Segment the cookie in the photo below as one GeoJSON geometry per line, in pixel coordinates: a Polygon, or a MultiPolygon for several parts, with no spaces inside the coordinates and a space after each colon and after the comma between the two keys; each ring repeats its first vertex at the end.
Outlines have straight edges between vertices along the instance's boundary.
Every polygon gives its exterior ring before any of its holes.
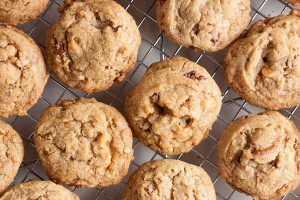
{"type": "Polygon", "coordinates": [[[225,0],[221,1],[217,0],[196,0],[192,1],[180,0],[157,0],[157,21],[163,33],[174,42],[179,45],[197,50],[202,50],[212,52],[218,51],[224,48],[234,41],[247,27],[251,19],[250,16],[250,0],[225,0]]]}
{"type": "Polygon", "coordinates": [[[46,38],[46,44],[47,62],[49,66],[61,82],[71,87],[76,88],[88,93],[106,90],[114,83],[118,83],[124,80],[126,73],[132,69],[136,63],[138,50],[141,43],[141,37],[134,19],[120,5],[113,1],[85,0],[87,1],[72,1],[64,10],[63,14],[58,21],[53,24],[48,30],[46,38]]]}
{"type": "Polygon", "coordinates": [[[22,140],[18,133],[9,125],[1,121],[0,122],[0,194],[13,182],[14,178],[16,175],[24,156],[24,148],[22,140]]]}
{"type": "Polygon", "coordinates": [[[205,69],[183,57],[174,57],[169,59],[152,64],[139,84],[130,91],[125,101],[125,111],[128,122],[133,130],[134,135],[145,145],[153,150],[163,154],[177,154],[189,151],[208,135],[208,133],[216,119],[221,107],[221,92],[217,85],[210,75],[205,69]]]}
{"type": "Polygon", "coordinates": [[[112,107],[96,101],[95,99],[81,99],[77,100],[71,99],[69,100],[63,100],[56,105],[51,106],[45,110],[36,127],[34,138],[38,154],[48,176],[55,182],[77,187],[103,187],[118,184],[127,173],[130,163],[133,158],[133,153],[132,146],[133,140],[131,131],[125,119],[117,110],[112,107]]]}
{"type": "Polygon", "coordinates": [[[29,21],[29,20],[37,18],[39,14],[43,13],[42,12],[46,7],[49,0],[1,0],[0,3],[0,21],[6,24],[15,25],[23,23],[29,21]]]}
{"type": "Polygon", "coordinates": [[[287,2],[295,6],[299,5],[300,4],[300,0],[286,0],[287,2]]]}
{"type": "Polygon", "coordinates": [[[41,95],[49,75],[46,71],[46,68],[43,56],[39,48],[29,36],[20,30],[10,26],[2,26],[0,28],[0,61],[1,65],[0,82],[0,117],[4,118],[16,115],[26,115],[28,110],[35,104],[41,95]]]}
{"type": "Polygon", "coordinates": [[[218,163],[221,174],[227,182],[229,184],[238,191],[251,195],[254,199],[267,200],[275,199],[288,193],[295,189],[299,185],[300,179],[300,152],[299,133],[292,121],[290,121],[279,113],[274,111],[255,114],[240,118],[230,123],[223,132],[218,143],[218,163]]]}
{"type": "Polygon", "coordinates": [[[254,105],[263,108],[274,110],[293,107],[300,103],[300,47],[299,42],[300,34],[299,30],[300,26],[300,11],[294,10],[287,16],[282,15],[261,21],[256,22],[245,35],[245,37],[238,40],[233,44],[226,55],[223,62],[225,69],[225,78],[233,90],[245,100],[254,105]]]}
{"type": "Polygon", "coordinates": [[[177,160],[157,160],[148,162],[139,167],[130,178],[123,195],[123,200],[154,200],[161,199],[159,200],[178,199],[201,200],[203,199],[208,200],[216,200],[216,196],[213,184],[209,176],[202,168],[177,160]]]}
{"type": "Polygon", "coordinates": [[[0,200],[31,200],[35,199],[52,200],[79,200],[79,197],[62,186],[54,184],[55,183],[48,181],[32,180],[25,183],[15,186],[4,193],[0,198],[0,200]]]}

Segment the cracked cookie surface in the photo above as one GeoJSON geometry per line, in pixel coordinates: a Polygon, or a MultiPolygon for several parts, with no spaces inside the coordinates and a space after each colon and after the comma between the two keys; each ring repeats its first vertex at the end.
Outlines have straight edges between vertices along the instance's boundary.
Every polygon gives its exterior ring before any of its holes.
{"type": "Polygon", "coordinates": [[[206,137],[216,119],[221,107],[221,93],[217,85],[210,75],[205,69],[183,57],[173,57],[173,58],[152,64],[139,84],[133,89],[129,93],[125,101],[125,112],[129,123],[135,136],[144,144],[153,150],[163,154],[177,154],[190,151],[195,146],[206,137]]]}
{"type": "Polygon", "coordinates": [[[42,13],[42,12],[46,7],[49,0],[1,0],[0,3],[0,21],[6,24],[15,25],[29,21],[29,20],[37,18],[38,15],[42,13]]]}
{"type": "Polygon", "coordinates": [[[21,138],[17,132],[9,125],[1,121],[0,122],[0,194],[13,182],[14,178],[16,175],[24,156],[24,147],[23,142],[21,138]]]}
{"type": "Polygon", "coordinates": [[[120,5],[113,1],[103,1],[87,0],[85,1],[71,1],[66,7],[63,14],[58,21],[49,28],[46,39],[46,44],[47,62],[49,66],[59,79],[62,82],[68,86],[82,90],[87,93],[106,90],[114,83],[121,82],[125,77],[127,72],[133,68],[137,59],[138,50],[141,43],[141,37],[134,19],[120,5]]]}
{"type": "Polygon", "coordinates": [[[32,180],[25,183],[20,184],[13,187],[4,193],[0,198],[0,200],[34,200],[38,199],[47,200],[79,200],[79,197],[62,186],[56,184],[49,181],[32,180]]]}
{"type": "Polygon", "coordinates": [[[213,52],[223,49],[236,39],[247,27],[250,21],[250,0],[225,0],[223,1],[215,0],[157,0],[157,21],[164,34],[174,42],[180,45],[198,50],[203,50],[213,52]]]}
{"type": "Polygon", "coordinates": [[[26,115],[28,110],[33,106],[41,96],[49,75],[46,71],[46,68],[43,56],[39,48],[31,38],[22,31],[10,26],[0,26],[0,62],[1,66],[0,81],[0,117],[4,118],[16,115],[26,115]]]}
{"type": "Polygon", "coordinates": [[[177,160],[157,160],[148,162],[139,167],[130,178],[123,195],[123,200],[140,200],[144,199],[151,200],[167,200],[171,199],[178,200],[182,199],[197,200],[216,200],[216,196],[213,184],[209,176],[202,168],[177,160]]]}
{"type": "Polygon", "coordinates": [[[63,100],[56,105],[51,106],[45,110],[36,127],[34,139],[41,162],[50,178],[56,182],[78,187],[103,187],[118,184],[127,173],[130,163],[133,158],[132,142],[133,140],[131,131],[125,119],[117,110],[112,107],[96,101],[95,99],[87,99],[71,100],[63,100]]]}
{"type": "Polygon", "coordinates": [[[276,111],[264,112],[266,113],[254,114],[240,118],[230,123],[226,128],[220,138],[218,144],[218,163],[221,174],[228,183],[234,188],[241,192],[251,195],[254,199],[267,200],[275,199],[288,193],[295,189],[300,183],[300,156],[299,132],[293,123],[276,111]]]}
{"type": "Polygon", "coordinates": [[[235,92],[239,94],[243,99],[256,106],[272,110],[276,110],[284,108],[290,108],[295,106],[300,103],[300,14],[300,10],[292,10],[289,16],[282,15],[262,21],[259,21],[254,24],[247,33],[244,38],[237,40],[230,48],[223,61],[225,69],[225,78],[235,92]]]}

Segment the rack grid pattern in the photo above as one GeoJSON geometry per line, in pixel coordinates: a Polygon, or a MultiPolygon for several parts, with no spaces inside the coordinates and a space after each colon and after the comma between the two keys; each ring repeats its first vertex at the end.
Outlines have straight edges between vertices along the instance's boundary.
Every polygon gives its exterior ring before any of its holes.
{"type": "MultiPolygon", "coordinates": [[[[141,144],[138,140],[134,139],[134,159],[130,166],[129,173],[119,185],[106,188],[85,189],[75,188],[67,188],[78,195],[83,200],[90,200],[94,199],[101,200],[114,200],[121,199],[121,196],[129,177],[140,165],[150,160],[159,159],[166,159],[170,158],[177,159],[200,166],[206,170],[210,176],[215,186],[218,200],[247,200],[251,198],[232,189],[224,180],[219,173],[216,160],[216,147],[218,138],[227,124],[238,117],[263,110],[249,104],[237,96],[229,87],[224,78],[224,72],[221,63],[226,49],[216,53],[200,52],[196,52],[174,44],[161,34],[156,22],[155,11],[155,6],[156,0],[117,0],[134,18],[140,30],[143,39],[135,69],[127,75],[126,80],[119,84],[115,84],[111,88],[104,92],[91,94],[86,94],[80,91],[69,88],[60,83],[52,73],[42,96],[34,107],[28,111],[28,116],[18,117],[13,117],[2,120],[10,124],[20,133],[25,145],[25,157],[20,168],[15,180],[11,186],[33,179],[47,180],[48,179],[38,158],[34,142],[32,137],[35,125],[44,109],[50,105],[56,103],[62,99],[71,98],[81,98],[79,97],[95,98],[99,101],[109,104],[113,106],[123,113],[123,101],[129,90],[137,84],[149,65],[152,63],[174,55],[180,55],[184,56],[206,68],[216,81],[222,91],[223,101],[222,109],[215,124],[207,139],[201,143],[190,152],[176,156],[165,156],[156,153],[141,144]]],[[[51,0],[44,13],[40,15],[38,19],[19,26],[19,28],[30,35],[38,44],[44,53],[45,50],[45,35],[48,27],[59,18],[59,14],[56,9],[63,3],[63,0],[51,0]]],[[[282,0],[252,0],[251,24],[258,20],[273,16],[280,14],[288,14],[293,7],[282,0]]],[[[299,105],[294,108],[279,111],[284,115],[293,120],[300,129],[300,110],[299,105]]],[[[293,192],[280,199],[289,200],[293,200],[300,199],[300,187],[293,192]]]]}

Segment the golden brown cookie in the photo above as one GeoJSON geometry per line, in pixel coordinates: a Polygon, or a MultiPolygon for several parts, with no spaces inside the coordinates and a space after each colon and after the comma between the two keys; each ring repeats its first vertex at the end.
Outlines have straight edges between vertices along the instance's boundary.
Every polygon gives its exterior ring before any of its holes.
{"type": "Polygon", "coordinates": [[[251,19],[250,16],[250,0],[222,0],[224,1],[214,0],[157,0],[157,21],[163,33],[174,42],[180,45],[198,50],[203,50],[213,52],[223,49],[235,40],[247,27],[251,19]]]}
{"type": "Polygon", "coordinates": [[[0,21],[6,24],[15,25],[29,21],[29,20],[37,18],[38,15],[42,13],[42,12],[46,7],[46,6],[49,1],[50,0],[1,0],[0,3],[0,21]]]}
{"type": "Polygon", "coordinates": [[[244,38],[239,39],[233,44],[224,58],[225,78],[235,92],[239,94],[243,99],[256,106],[272,110],[284,108],[290,108],[295,106],[300,103],[300,47],[299,43],[300,39],[300,11],[294,10],[287,16],[282,15],[262,21],[256,22],[247,33],[244,38]]]}
{"type": "Polygon", "coordinates": [[[85,1],[74,1],[64,9],[64,13],[58,21],[50,27],[47,33],[46,42],[47,61],[49,66],[61,82],[71,87],[80,89],[87,93],[106,90],[114,83],[123,81],[127,72],[133,68],[136,62],[138,50],[141,42],[141,37],[134,19],[120,5],[113,1],[103,1],[87,0],[85,1]]]}
{"type": "Polygon", "coordinates": [[[182,200],[186,199],[191,200],[216,200],[216,196],[213,184],[209,176],[202,168],[177,160],[157,160],[148,162],[139,167],[130,178],[123,195],[123,200],[167,200],[171,199],[178,200],[182,200]]]}
{"type": "Polygon", "coordinates": [[[26,34],[20,30],[10,26],[0,26],[0,61],[1,65],[0,82],[0,118],[9,117],[13,115],[26,115],[28,110],[35,104],[41,95],[49,75],[46,71],[46,68],[43,56],[39,48],[33,40],[26,34]]]}
{"type": "Polygon", "coordinates": [[[81,99],[77,100],[71,99],[69,100],[63,100],[56,105],[51,106],[45,110],[36,126],[36,130],[34,134],[34,139],[39,156],[48,176],[54,181],[58,183],[63,183],[71,186],[82,187],[103,187],[118,184],[127,173],[130,163],[133,158],[132,144],[133,140],[131,131],[125,119],[117,110],[112,107],[96,101],[95,99],[81,99]]]}
{"type": "Polygon", "coordinates": [[[24,156],[24,148],[22,140],[18,133],[9,125],[1,121],[0,122],[0,194],[13,182],[14,178],[16,175],[24,156]]]}
{"type": "Polygon", "coordinates": [[[152,64],[146,74],[133,90],[129,92],[125,102],[125,112],[129,123],[135,136],[144,144],[153,150],[163,154],[177,154],[189,151],[208,135],[208,133],[216,119],[221,107],[221,93],[217,85],[210,75],[205,69],[183,57],[174,57],[169,59],[152,64]]]}
{"type": "Polygon", "coordinates": [[[300,152],[299,133],[292,121],[289,120],[276,111],[271,111],[258,114],[254,114],[240,118],[228,125],[221,136],[218,143],[218,163],[221,174],[228,183],[234,188],[251,196],[255,199],[266,200],[272,200],[284,195],[296,189],[300,182],[300,152]]]}
{"type": "Polygon", "coordinates": [[[300,4],[300,0],[286,0],[287,2],[292,4],[292,5],[296,6],[300,4]]]}
{"type": "Polygon", "coordinates": [[[45,200],[79,200],[79,197],[62,186],[56,184],[49,181],[32,180],[25,183],[15,186],[4,193],[0,198],[0,200],[34,200],[38,199],[45,200]]]}

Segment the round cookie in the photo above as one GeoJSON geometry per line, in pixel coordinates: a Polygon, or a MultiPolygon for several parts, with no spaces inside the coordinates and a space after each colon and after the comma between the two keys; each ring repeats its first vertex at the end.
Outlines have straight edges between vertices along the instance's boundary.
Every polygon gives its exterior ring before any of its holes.
{"type": "Polygon", "coordinates": [[[170,199],[178,199],[201,200],[203,199],[208,200],[216,200],[216,196],[213,184],[209,176],[202,168],[177,160],[157,160],[148,162],[139,167],[130,178],[123,195],[123,200],[155,200],[159,199],[163,200],[170,199]]]}
{"type": "Polygon", "coordinates": [[[287,2],[295,6],[299,5],[300,4],[300,0],[286,0],[287,2]]]}
{"type": "Polygon", "coordinates": [[[240,118],[228,125],[221,136],[218,143],[218,163],[221,174],[227,182],[234,188],[241,192],[251,195],[254,199],[267,200],[275,199],[288,193],[295,189],[300,183],[300,154],[299,132],[293,123],[279,113],[274,111],[255,114],[240,118]]]}
{"type": "Polygon", "coordinates": [[[235,92],[239,94],[244,99],[253,105],[271,110],[276,110],[284,108],[290,108],[295,106],[300,103],[300,47],[299,43],[300,39],[300,11],[294,10],[287,16],[282,15],[262,21],[259,21],[254,24],[247,33],[244,38],[239,39],[233,44],[224,58],[225,78],[235,92]]]}
{"type": "Polygon", "coordinates": [[[217,0],[196,0],[192,1],[180,0],[157,0],[157,21],[163,33],[170,39],[177,44],[190,48],[212,52],[218,51],[224,48],[234,41],[247,27],[251,19],[250,16],[250,0],[225,0],[221,1],[217,0]]]}
{"type": "Polygon", "coordinates": [[[127,72],[133,68],[137,59],[138,50],[141,43],[141,36],[134,20],[120,5],[113,1],[107,1],[87,0],[85,1],[74,1],[64,9],[64,13],[57,22],[50,27],[47,33],[46,42],[47,63],[59,80],[68,86],[82,90],[87,93],[102,91],[107,89],[114,83],[122,82],[127,72]]]}
{"type": "Polygon", "coordinates": [[[16,175],[24,156],[24,148],[22,140],[18,133],[9,125],[1,121],[0,122],[0,194],[12,183],[16,175]]]}
{"type": "Polygon", "coordinates": [[[37,18],[39,14],[41,14],[44,9],[45,9],[47,4],[50,0],[1,0],[0,3],[0,21],[6,24],[15,25],[29,21],[29,20],[37,18]]]}
{"type": "Polygon", "coordinates": [[[4,193],[0,198],[0,200],[31,200],[35,199],[52,200],[79,200],[79,197],[62,186],[54,184],[53,182],[47,181],[32,180],[25,183],[15,186],[4,193]]]}
{"type": "Polygon", "coordinates": [[[10,26],[0,26],[0,61],[1,65],[0,82],[0,117],[4,118],[16,115],[26,115],[28,110],[35,104],[41,95],[49,75],[46,71],[46,68],[43,56],[39,48],[29,36],[20,30],[10,26]]]}
{"type": "Polygon", "coordinates": [[[118,184],[128,172],[129,165],[133,157],[133,153],[132,146],[133,140],[131,131],[125,119],[117,110],[112,107],[96,101],[95,99],[81,99],[77,100],[71,99],[69,100],[63,100],[56,105],[51,106],[45,110],[36,127],[34,135],[34,139],[41,162],[45,169],[48,176],[55,182],[77,187],[103,187],[118,184]]]}
{"type": "Polygon", "coordinates": [[[157,152],[170,155],[189,151],[208,135],[208,133],[216,119],[221,107],[221,92],[217,85],[210,75],[205,69],[183,57],[174,57],[163,61],[152,64],[146,74],[135,88],[130,91],[125,101],[125,112],[129,123],[135,136],[145,145],[157,152]]]}

